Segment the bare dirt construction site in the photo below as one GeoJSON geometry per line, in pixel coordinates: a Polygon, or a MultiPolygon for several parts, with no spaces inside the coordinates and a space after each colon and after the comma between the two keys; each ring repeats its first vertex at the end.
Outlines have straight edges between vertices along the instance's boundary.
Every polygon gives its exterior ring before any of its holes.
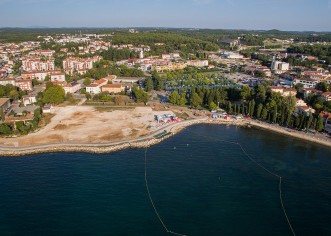
{"type": "Polygon", "coordinates": [[[54,116],[49,124],[38,131],[24,136],[9,138],[0,138],[1,146],[28,146],[41,144],[58,143],[101,143],[131,139],[137,138],[149,134],[154,131],[161,128],[159,124],[154,121],[154,116],[174,112],[168,111],[160,111],[154,110],[150,107],[139,107],[122,110],[113,110],[102,108],[97,108],[85,106],[68,106],[64,107],[56,107],[54,116]]]}

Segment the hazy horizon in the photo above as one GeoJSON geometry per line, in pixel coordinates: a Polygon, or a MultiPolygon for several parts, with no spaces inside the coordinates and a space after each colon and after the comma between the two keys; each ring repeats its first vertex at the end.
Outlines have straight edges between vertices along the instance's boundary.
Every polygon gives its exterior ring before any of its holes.
{"type": "Polygon", "coordinates": [[[183,0],[179,2],[174,0],[163,1],[159,0],[126,0],[118,1],[108,0],[18,0],[14,1],[6,0],[0,0],[0,6],[3,10],[0,16],[0,27],[30,28],[43,26],[49,28],[141,28],[184,28],[217,29],[269,30],[276,29],[283,31],[311,31],[322,32],[331,31],[331,0],[310,1],[306,0],[253,0],[249,1],[239,0],[183,0]]]}

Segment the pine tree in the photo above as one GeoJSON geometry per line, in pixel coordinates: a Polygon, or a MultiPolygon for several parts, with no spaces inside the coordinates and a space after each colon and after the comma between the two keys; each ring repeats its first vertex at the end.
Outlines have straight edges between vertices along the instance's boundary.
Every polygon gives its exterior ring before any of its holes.
{"type": "Polygon", "coordinates": [[[313,118],[312,112],[310,112],[309,117],[307,123],[307,130],[310,129],[312,124],[313,118]]]}
{"type": "Polygon", "coordinates": [[[316,127],[316,130],[319,132],[321,132],[323,129],[324,128],[323,119],[321,116],[318,116],[316,127]]]}
{"type": "Polygon", "coordinates": [[[258,119],[260,119],[263,107],[262,103],[261,105],[260,103],[257,108],[256,117],[258,119]]]}
{"type": "Polygon", "coordinates": [[[266,120],[268,115],[268,112],[266,108],[263,108],[262,112],[261,117],[263,120],[266,120]]]}

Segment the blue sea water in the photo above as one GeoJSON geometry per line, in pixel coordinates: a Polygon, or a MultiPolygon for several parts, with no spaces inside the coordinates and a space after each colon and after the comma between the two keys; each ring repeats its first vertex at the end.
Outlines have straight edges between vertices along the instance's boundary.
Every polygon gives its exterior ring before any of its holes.
{"type": "MultiPolygon", "coordinates": [[[[237,145],[222,141],[240,142],[248,154],[264,167],[282,177],[282,196],[287,213],[296,235],[331,235],[331,149],[325,147],[254,128],[242,128],[213,125],[198,125],[190,127],[173,137],[147,150],[146,169],[149,190],[157,211],[168,230],[187,235],[292,235],[281,206],[279,195],[279,179],[272,175],[248,158],[237,145]]],[[[99,155],[80,153],[57,153],[33,155],[21,157],[0,157],[0,235],[168,235],[155,213],[146,190],[145,181],[145,149],[131,149],[114,153],[99,155]]]]}

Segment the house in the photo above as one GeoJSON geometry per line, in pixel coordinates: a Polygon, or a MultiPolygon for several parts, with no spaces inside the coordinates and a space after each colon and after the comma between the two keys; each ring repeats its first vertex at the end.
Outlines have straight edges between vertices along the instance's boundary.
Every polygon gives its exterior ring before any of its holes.
{"type": "Polygon", "coordinates": [[[282,87],[276,86],[272,86],[270,87],[272,92],[278,92],[282,94],[284,89],[282,87]]]}
{"type": "Polygon", "coordinates": [[[26,95],[22,97],[23,102],[24,106],[30,105],[37,102],[36,97],[35,95],[26,95]]]}
{"type": "Polygon", "coordinates": [[[11,107],[11,103],[9,98],[0,98],[0,110],[1,110],[5,111],[11,107]]]}
{"type": "Polygon", "coordinates": [[[326,102],[331,101],[331,92],[326,92],[322,93],[322,96],[326,102]]]}
{"type": "Polygon", "coordinates": [[[303,115],[301,114],[305,114],[310,115],[310,113],[315,113],[315,110],[313,108],[306,106],[300,106],[296,108],[296,111],[297,113],[303,115]]]}
{"type": "Polygon", "coordinates": [[[45,113],[52,113],[53,109],[52,105],[46,105],[42,108],[42,112],[45,113]]]}
{"type": "Polygon", "coordinates": [[[68,83],[67,85],[63,86],[64,89],[66,93],[74,93],[81,89],[81,85],[80,84],[76,82],[71,82],[73,83],[68,83]]]}
{"type": "Polygon", "coordinates": [[[0,70],[0,78],[4,77],[7,73],[6,71],[2,70],[0,70]]]}
{"type": "Polygon", "coordinates": [[[307,99],[310,94],[319,95],[321,95],[323,92],[319,90],[310,88],[303,88],[302,90],[304,95],[304,99],[307,99]]]}
{"type": "Polygon", "coordinates": [[[281,95],[285,97],[292,96],[296,96],[297,94],[297,90],[295,89],[290,88],[286,88],[275,86],[271,86],[271,91],[273,92],[277,92],[281,94],[281,95]]]}
{"type": "Polygon", "coordinates": [[[283,91],[282,95],[286,97],[291,96],[296,96],[297,94],[297,90],[292,88],[285,88],[283,91]]]}
{"type": "Polygon", "coordinates": [[[297,98],[296,99],[296,105],[294,106],[298,107],[302,106],[300,107],[307,106],[306,102],[304,100],[297,98]]]}
{"type": "Polygon", "coordinates": [[[324,125],[325,123],[324,129],[327,133],[331,134],[331,113],[325,112],[321,112],[319,115],[323,117],[324,125]]]}
{"type": "Polygon", "coordinates": [[[125,89],[125,87],[120,84],[107,84],[101,87],[101,91],[104,92],[114,93],[114,94],[123,92],[125,89]]]}
{"type": "Polygon", "coordinates": [[[303,84],[304,88],[315,88],[315,87],[318,83],[319,81],[307,78],[295,78],[293,81],[293,82],[295,85],[301,83],[299,84],[303,84]]]}
{"type": "Polygon", "coordinates": [[[87,86],[86,87],[86,92],[89,93],[93,94],[97,94],[101,92],[101,89],[99,85],[95,84],[91,84],[87,86]]]}

